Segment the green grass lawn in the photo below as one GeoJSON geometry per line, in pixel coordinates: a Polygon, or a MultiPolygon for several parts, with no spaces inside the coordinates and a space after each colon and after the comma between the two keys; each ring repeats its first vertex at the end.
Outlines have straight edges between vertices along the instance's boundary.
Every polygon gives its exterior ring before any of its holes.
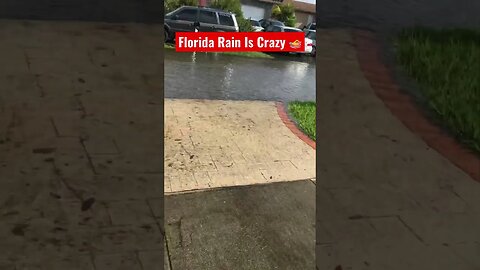
{"type": "Polygon", "coordinates": [[[316,140],[316,102],[300,102],[296,101],[288,103],[288,110],[291,116],[296,120],[297,124],[303,132],[311,138],[311,139],[316,140]]]}
{"type": "MultiPolygon", "coordinates": [[[[236,56],[246,57],[253,58],[266,58],[270,59],[275,58],[265,53],[259,52],[219,52],[219,54],[231,55],[236,56]]],[[[165,49],[175,49],[175,47],[173,44],[165,43],[164,46],[165,49]]]]}
{"type": "Polygon", "coordinates": [[[430,108],[434,110],[442,121],[446,123],[447,127],[458,136],[458,138],[480,154],[480,31],[466,30],[432,30],[420,28],[403,30],[395,41],[397,60],[408,75],[417,81],[423,94],[428,101],[430,108]]]}

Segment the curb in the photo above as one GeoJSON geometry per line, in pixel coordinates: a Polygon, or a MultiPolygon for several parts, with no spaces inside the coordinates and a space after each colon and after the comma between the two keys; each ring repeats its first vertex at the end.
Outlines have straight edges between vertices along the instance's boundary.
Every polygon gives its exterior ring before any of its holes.
{"type": "Polygon", "coordinates": [[[353,30],[353,38],[360,67],[364,75],[377,95],[391,112],[396,117],[409,129],[415,134],[423,139],[426,144],[446,158],[455,165],[469,175],[476,181],[480,182],[480,158],[443,131],[441,128],[435,125],[425,117],[425,115],[415,104],[411,97],[403,92],[400,88],[394,81],[388,69],[383,63],[381,56],[381,48],[375,37],[375,33],[364,30],[353,30]]]}
{"type": "Polygon", "coordinates": [[[275,105],[276,105],[278,114],[283,123],[299,138],[311,147],[316,150],[316,142],[303,133],[289,117],[286,111],[284,103],[280,102],[276,102],[275,105]]]}

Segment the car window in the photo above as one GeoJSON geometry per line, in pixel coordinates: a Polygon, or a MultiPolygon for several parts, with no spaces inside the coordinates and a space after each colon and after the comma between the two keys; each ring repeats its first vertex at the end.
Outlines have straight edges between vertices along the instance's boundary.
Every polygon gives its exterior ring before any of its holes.
{"type": "Polygon", "coordinates": [[[273,24],[277,26],[284,26],[284,24],[282,22],[278,21],[272,21],[272,25],[273,24]]]}
{"type": "Polygon", "coordinates": [[[254,26],[260,26],[260,23],[259,22],[254,20],[250,20],[251,25],[254,26]]]}
{"type": "Polygon", "coordinates": [[[219,17],[220,24],[223,25],[231,26],[235,26],[232,16],[230,14],[226,14],[218,13],[219,17]]]}
{"type": "Polygon", "coordinates": [[[217,20],[216,13],[211,11],[200,10],[200,13],[199,22],[203,23],[216,24],[217,24],[217,20]]]}
{"type": "Polygon", "coordinates": [[[282,28],[278,26],[272,26],[272,31],[275,32],[282,32],[282,28]]]}
{"type": "Polygon", "coordinates": [[[284,32],[303,32],[299,29],[286,28],[285,27],[284,32]]]}
{"type": "Polygon", "coordinates": [[[197,19],[197,10],[193,9],[185,9],[180,11],[176,14],[175,14],[178,18],[178,20],[192,21],[196,21],[197,19]]]}
{"type": "Polygon", "coordinates": [[[315,40],[316,38],[316,32],[309,32],[306,37],[310,39],[315,40]]]}
{"type": "Polygon", "coordinates": [[[315,23],[311,24],[311,25],[309,29],[312,30],[316,30],[316,24],[315,23]]]}

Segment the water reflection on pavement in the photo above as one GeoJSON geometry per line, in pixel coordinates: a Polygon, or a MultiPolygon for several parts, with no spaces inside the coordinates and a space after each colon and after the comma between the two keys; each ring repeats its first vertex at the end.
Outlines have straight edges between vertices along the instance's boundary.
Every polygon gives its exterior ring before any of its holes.
{"type": "Polygon", "coordinates": [[[315,100],[315,62],[313,57],[285,56],[277,56],[273,59],[250,58],[212,53],[177,53],[172,50],[165,50],[165,98],[174,98],[212,99],[229,100],[277,100],[281,101],[298,100],[315,100]]]}

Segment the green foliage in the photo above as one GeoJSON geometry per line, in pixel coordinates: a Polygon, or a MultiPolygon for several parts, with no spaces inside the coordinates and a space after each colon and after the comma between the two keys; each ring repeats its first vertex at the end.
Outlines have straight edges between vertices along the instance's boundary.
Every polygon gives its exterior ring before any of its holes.
{"type": "Polygon", "coordinates": [[[252,32],[253,30],[253,29],[249,20],[242,17],[237,16],[237,22],[239,27],[239,31],[242,32],[252,32]]]}
{"type": "Polygon", "coordinates": [[[282,22],[287,26],[294,27],[296,23],[295,10],[293,4],[289,3],[288,4],[282,5],[275,5],[272,10],[272,18],[276,19],[282,22]]]}
{"type": "Polygon", "coordinates": [[[241,4],[240,0],[214,0],[210,5],[210,7],[230,12],[234,13],[236,16],[237,22],[239,27],[239,31],[244,32],[249,32],[253,31],[253,29],[248,19],[245,19],[243,13],[241,9],[241,4]]]}
{"type": "Polygon", "coordinates": [[[182,6],[198,6],[198,0],[166,0],[164,1],[165,13],[168,13],[182,6]]]}
{"type": "Polygon", "coordinates": [[[278,18],[281,14],[281,10],[279,5],[274,5],[272,8],[272,17],[274,18],[278,18]]]}
{"type": "Polygon", "coordinates": [[[228,11],[234,13],[238,16],[242,16],[243,18],[243,14],[241,8],[241,4],[239,0],[213,0],[210,6],[213,8],[222,9],[220,10],[228,11]]]}

